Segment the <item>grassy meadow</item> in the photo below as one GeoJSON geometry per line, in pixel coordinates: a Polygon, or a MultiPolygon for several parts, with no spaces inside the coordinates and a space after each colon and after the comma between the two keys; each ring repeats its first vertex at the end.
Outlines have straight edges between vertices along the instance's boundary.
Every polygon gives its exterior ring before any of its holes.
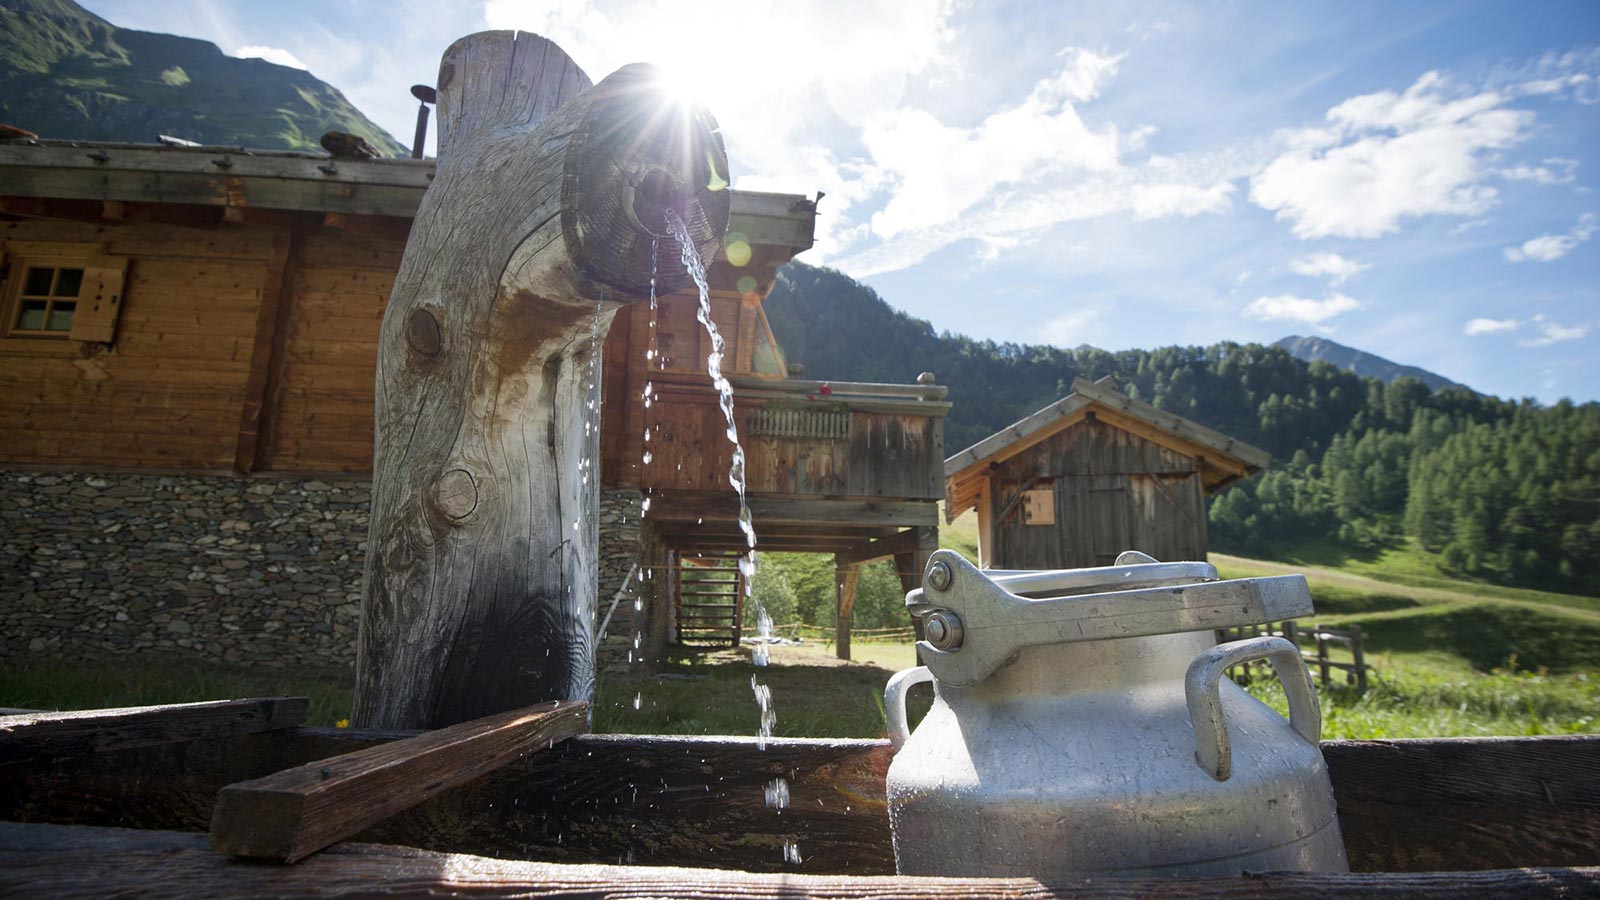
{"type": "MultiPolygon", "coordinates": [[[[1211,554],[1224,578],[1303,572],[1311,586],[1321,626],[1359,625],[1367,634],[1367,658],[1374,671],[1365,694],[1338,683],[1322,692],[1325,738],[1352,739],[1476,735],[1600,733],[1600,598],[1504,587],[1446,577],[1421,553],[1399,548],[1356,558],[1325,547],[1311,547],[1285,561],[1267,561],[1211,554]]],[[[594,730],[618,733],[754,734],[759,718],[750,683],[753,677],[772,688],[779,736],[876,737],[884,734],[881,688],[892,672],[915,664],[914,648],[908,642],[884,643],[856,638],[851,663],[837,661],[827,640],[773,648],[771,666],[757,670],[747,650],[674,651],[657,666],[617,666],[601,673],[595,707],[594,730]]],[[[255,670],[189,663],[125,665],[75,660],[0,671],[0,708],[83,708],[282,694],[308,696],[311,724],[334,725],[349,717],[350,674],[255,670]]],[[[970,514],[943,531],[943,544],[975,559],[977,534],[970,514]]],[[[1282,692],[1273,679],[1260,679],[1248,689],[1283,710],[1282,692]]]]}

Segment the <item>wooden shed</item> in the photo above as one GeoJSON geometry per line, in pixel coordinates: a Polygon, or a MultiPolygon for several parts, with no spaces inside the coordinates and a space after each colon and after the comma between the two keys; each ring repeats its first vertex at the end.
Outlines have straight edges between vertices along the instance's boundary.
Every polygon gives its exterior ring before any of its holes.
{"type": "Polygon", "coordinates": [[[1204,496],[1267,465],[1269,454],[1196,423],[1131,398],[1116,389],[1109,378],[1094,382],[1079,378],[1067,396],[945,460],[946,520],[975,508],[979,525],[980,566],[1007,569],[1047,569],[1110,565],[1122,550],[1139,550],[1161,560],[1202,560],[1207,552],[1204,496]]]}

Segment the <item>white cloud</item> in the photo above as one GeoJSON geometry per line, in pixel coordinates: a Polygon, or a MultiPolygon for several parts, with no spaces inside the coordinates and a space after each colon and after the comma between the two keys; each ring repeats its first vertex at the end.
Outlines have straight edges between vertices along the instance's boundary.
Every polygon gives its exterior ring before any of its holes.
{"type": "Polygon", "coordinates": [[[921,131],[900,123],[888,145],[895,151],[874,159],[886,176],[890,197],[884,209],[870,221],[877,243],[866,242],[833,264],[859,278],[907,267],[960,240],[1042,231],[1059,224],[1126,213],[1141,219],[1194,216],[1228,209],[1238,180],[1259,168],[1266,158],[1263,143],[1246,144],[1216,153],[1150,157],[1140,164],[1121,159],[1131,149],[1118,126],[1093,127],[1085,123],[1067,98],[1090,90],[1084,71],[1096,71],[1109,78],[1110,67],[1077,53],[1067,55],[1066,72],[1041,80],[1019,106],[994,114],[971,129],[949,128],[922,111],[904,113],[921,131]],[[994,160],[987,159],[980,150],[993,150],[994,160]]]}
{"type": "Polygon", "coordinates": [[[258,45],[249,45],[240,47],[233,52],[233,56],[241,58],[257,58],[280,65],[303,70],[308,70],[307,66],[291,52],[285,49],[275,47],[258,45]]]}
{"type": "Polygon", "coordinates": [[[1039,335],[1046,343],[1068,348],[1099,341],[1106,332],[1103,308],[1083,308],[1069,311],[1053,318],[1042,326],[1039,335]]]}
{"type": "Polygon", "coordinates": [[[1338,286],[1351,277],[1369,269],[1369,265],[1356,262],[1336,253],[1317,253],[1292,261],[1290,266],[1296,273],[1309,277],[1327,277],[1330,285],[1338,286]]]}
{"type": "Polygon", "coordinates": [[[1590,333],[1590,325],[1586,323],[1570,326],[1564,326],[1550,321],[1542,314],[1533,316],[1531,321],[1539,333],[1539,337],[1517,342],[1519,346],[1532,348],[1545,347],[1556,343],[1585,338],[1590,333]]]}
{"type": "Polygon", "coordinates": [[[1464,334],[1468,336],[1475,336],[1512,331],[1518,328],[1520,324],[1517,320],[1511,319],[1480,318],[1469,319],[1464,328],[1464,334]]]}
{"type": "Polygon", "coordinates": [[[884,174],[894,191],[887,204],[871,218],[872,231],[883,239],[948,223],[1001,188],[1050,170],[1109,171],[1118,166],[1118,130],[1113,126],[1096,131],[1083,122],[1073,104],[1096,97],[1104,81],[1114,73],[1121,56],[1106,56],[1083,50],[1064,51],[1065,63],[1053,76],[1040,80],[1021,104],[991,114],[972,129],[946,125],[927,111],[905,107],[869,117],[861,135],[873,164],[884,174]]]}
{"type": "Polygon", "coordinates": [[[1288,321],[1311,325],[1319,325],[1337,316],[1361,308],[1361,304],[1353,298],[1340,293],[1334,293],[1323,299],[1304,298],[1291,295],[1263,296],[1251,302],[1243,310],[1244,316],[1264,321],[1288,321]]]}
{"type": "Polygon", "coordinates": [[[1600,72],[1600,47],[1589,46],[1581,49],[1566,51],[1549,51],[1534,61],[1498,73],[1495,81],[1507,92],[1523,96],[1549,97],[1554,96],[1568,97],[1582,104],[1592,104],[1600,101],[1596,75],[1600,72]]]}
{"type": "Polygon", "coordinates": [[[1533,113],[1503,108],[1508,96],[1491,90],[1473,94],[1453,90],[1439,74],[1428,72],[1403,93],[1386,91],[1351,98],[1327,111],[1328,126],[1285,134],[1286,150],[1252,179],[1251,199],[1292,224],[1293,233],[1302,238],[1333,236],[1371,239],[1397,230],[1404,219],[1430,215],[1479,215],[1496,203],[1497,190],[1484,184],[1489,153],[1520,141],[1533,123],[1533,113]]]}
{"type": "Polygon", "coordinates": [[[1589,213],[1581,216],[1576,225],[1565,234],[1557,235],[1544,235],[1533,238],[1516,247],[1506,247],[1503,252],[1507,260],[1514,262],[1532,261],[1549,262],[1560,258],[1591,238],[1600,224],[1595,214],[1589,213]]]}
{"type": "Polygon", "coordinates": [[[1149,219],[1174,216],[1187,218],[1206,213],[1222,212],[1231,207],[1231,195],[1236,186],[1230,182],[1221,182],[1210,186],[1164,183],[1141,185],[1133,190],[1133,211],[1136,219],[1149,219]]]}
{"type": "Polygon", "coordinates": [[[1566,184],[1574,181],[1578,160],[1561,158],[1548,158],[1543,160],[1541,165],[1520,164],[1498,170],[1496,174],[1508,180],[1519,181],[1531,181],[1541,184],[1566,184]]]}

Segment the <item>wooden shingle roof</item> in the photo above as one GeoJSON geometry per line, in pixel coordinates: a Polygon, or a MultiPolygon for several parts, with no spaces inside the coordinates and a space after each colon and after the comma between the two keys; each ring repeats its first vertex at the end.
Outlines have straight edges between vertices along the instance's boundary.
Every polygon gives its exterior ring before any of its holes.
{"type": "Polygon", "coordinates": [[[1094,414],[1098,420],[1184,454],[1198,457],[1202,464],[1202,480],[1208,492],[1263,469],[1270,461],[1270,454],[1197,423],[1132,398],[1115,389],[1109,377],[1095,383],[1080,377],[1073,382],[1072,391],[1065,397],[944,460],[947,522],[976,505],[982,480],[992,465],[1018,454],[1094,414]]]}

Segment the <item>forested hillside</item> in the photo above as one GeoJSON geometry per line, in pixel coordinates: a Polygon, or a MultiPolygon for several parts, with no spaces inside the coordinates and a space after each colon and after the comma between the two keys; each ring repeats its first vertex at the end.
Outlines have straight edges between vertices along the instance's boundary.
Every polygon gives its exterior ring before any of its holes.
{"type": "Polygon", "coordinates": [[[1211,542],[1217,549],[1268,557],[1301,542],[1331,540],[1359,548],[1414,540],[1459,574],[1570,591],[1600,593],[1600,405],[1563,402],[1551,407],[1484,396],[1457,386],[1434,391],[1412,377],[1388,384],[1319,362],[1307,363],[1276,347],[1235,343],[1116,352],[979,341],[933,328],[889,307],[874,291],[837,272],[793,262],[782,271],[766,308],[775,333],[791,361],[806,363],[808,378],[907,382],[926,369],[934,372],[955,405],[946,424],[946,450],[957,451],[1066,394],[1074,377],[1112,377],[1132,395],[1261,447],[1275,455],[1272,469],[1222,492],[1211,505],[1211,542]]]}
{"type": "Polygon", "coordinates": [[[214,43],[190,38],[120,28],[69,0],[0,0],[0,122],[24,128],[48,138],[154,143],[159,133],[202,143],[266,149],[319,150],[319,137],[331,128],[358,134],[388,155],[402,155],[404,148],[351,104],[342,93],[303,70],[254,59],[228,57],[214,43]]]}

